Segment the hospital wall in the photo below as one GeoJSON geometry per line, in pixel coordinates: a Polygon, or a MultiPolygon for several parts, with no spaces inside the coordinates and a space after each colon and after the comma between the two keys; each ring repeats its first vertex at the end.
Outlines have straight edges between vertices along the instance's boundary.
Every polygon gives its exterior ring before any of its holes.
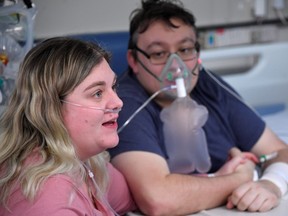
{"type": "MultiPolygon", "coordinates": [[[[193,12],[197,20],[196,24],[202,32],[200,39],[202,51],[200,56],[204,66],[219,74],[240,93],[247,102],[255,107],[273,107],[284,104],[288,104],[288,96],[279,92],[288,92],[287,54],[288,44],[288,29],[287,20],[281,20],[275,11],[274,6],[282,0],[182,0],[187,9],[193,12]],[[256,11],[255,2],[265,2],[265,10],[259,12],[259,6],[256,11]]],[[[38,0],[34,0],[38,11],[35,21],[35,39],[41,39],[54,36],[82,34],[95,34],[105,32],[129,31],[129,15],[131,11],[140,5],[140,0],[38,0]]],[[[284,6],[281,12],[283,16],[288,17],[288,0],[283,0],[284,6]]],[[[125,48],[114,59],[125,60],[126,45],[121,44],[125,48]]],[[[106,42],[111,39],[105,37],[106,42]]],[[[116,42],[108,41],[114,44],[116,42]]]]}
{"type": "MultiPolygon", "coordinates": [[[[140,0],[67,0],[33,0],[36,6],[38,11],[35,21],[35,38],[43,38],[55,36],[71,34],[122,31],[128,30],[129,22],[129,15],[132,10],[140,5],[140,0]]],[[[193,12],[197,19],[197,25],[201,27],[214,25],[255,21],[255,0],[183,0],[184,5],[193,12]]],[[[273,8],[274,0],[263,0],[266,6],[264,19],[272,19],[277,17],[273,8]]],[[[279,40],[288,39],[288,35],[286,31],[280,31],[279,40]]],[[[285,4],[284,15],[288,16],[288,0],[283,0],[285,4]]]]}

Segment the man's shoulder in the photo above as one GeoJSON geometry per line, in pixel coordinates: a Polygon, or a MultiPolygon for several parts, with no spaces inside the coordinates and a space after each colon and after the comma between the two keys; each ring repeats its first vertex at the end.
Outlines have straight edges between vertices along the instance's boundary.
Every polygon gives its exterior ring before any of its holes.
{"type": "Polygon", "coordinates": [[[192,91],[192,94],[201,94],[201,96],[205,96],[206,95],[209,97],[213,96],[214,98],[218,98],[218,99],[222,98],[231,97],[233,93],[234,94],[238,94],[233,87],[228,84],[222,77],[215,73],[211,71],[204,68],[202,68],[199,74],[199,78],[197,84],[195,88],[195,92],[192,91]],[[232,94],[230,93],[233,92],[232,94]]]}
{"type": "Polygon", "coordinates": [[[147,93],[145,90],[136,78],[136,77],[128,73],[125,73],[119,78],[118,83],[119,85],[117,91],[118,96],[122,99],[125,98],[139,99],[141,100],[145,98],[147,98],[147,93]]]}

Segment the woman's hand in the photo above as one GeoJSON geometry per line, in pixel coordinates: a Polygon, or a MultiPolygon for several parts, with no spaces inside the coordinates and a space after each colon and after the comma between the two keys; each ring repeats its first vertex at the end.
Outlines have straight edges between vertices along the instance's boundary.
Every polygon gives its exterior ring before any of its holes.
{"type": "Polygon", "coordinates": [[[254,162],[254,163],[258,163],[258,159],[253,153],[247,152],[242,152],[238,149],[234,147],[230,150],[228,159],[226,163],[214,174],[217,176],[226,175],[235,172],[238,166],[243,164],[247,162],[248,160],[254,162]]]}

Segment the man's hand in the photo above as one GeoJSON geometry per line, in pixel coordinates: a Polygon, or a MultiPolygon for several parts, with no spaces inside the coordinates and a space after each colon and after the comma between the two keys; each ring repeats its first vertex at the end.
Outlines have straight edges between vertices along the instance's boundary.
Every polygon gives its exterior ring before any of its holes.
{"type": "Polygon", "coordinates": [[[253,212],[257,211],[262,212],[268,211],[275,207],[279,204],[279,198],[281,197],[281,193],[279,189],[272,183],[265,180],[261,180],[256,182],[249,182],[243,185],[236,189],[228,199],[226,206],[229,209],[236,208],[241,211],[248,211],[253,212]]]}

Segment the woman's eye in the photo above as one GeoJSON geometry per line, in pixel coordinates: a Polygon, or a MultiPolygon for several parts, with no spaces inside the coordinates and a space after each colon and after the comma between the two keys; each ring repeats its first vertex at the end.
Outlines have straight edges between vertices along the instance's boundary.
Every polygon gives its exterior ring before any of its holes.
{"type": "Polygon", "coordinates": [[[112,87],[113,91],[116,92],[119,86],[119,83],[115,83],[112,87]]]}
{"type": "Polygon", "coordinates": [[[94,93],[94,96],[97,98],[101,98],[101,97],[103,93],[101,90],[98,90],[98,91],[94,93]]]}

